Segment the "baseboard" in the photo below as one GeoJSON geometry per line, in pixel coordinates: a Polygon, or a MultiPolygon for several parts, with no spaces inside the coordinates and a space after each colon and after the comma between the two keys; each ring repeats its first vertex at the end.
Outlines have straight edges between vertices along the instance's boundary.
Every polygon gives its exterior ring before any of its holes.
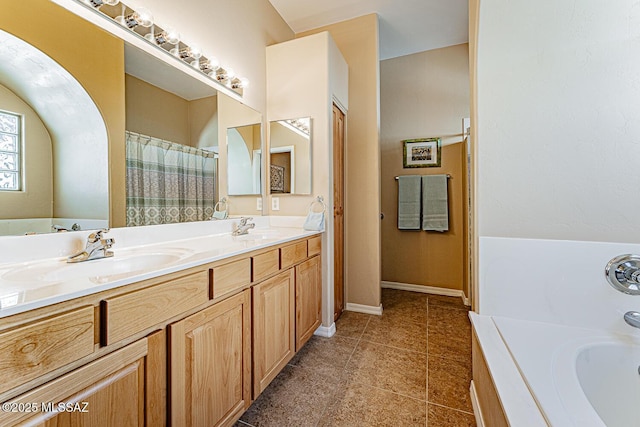
{"type": "Polygon", "coordinates": [[[381,303],[379,307],[358,304],[352,303],[346,303],[346,310],[349,311],[358,312],[367,314],[382,315],[383,309],[381,303]]]}
{"type": "Polygon", "coordinates": [[[402,283],[398,282],[382,281],[380,287],[385,288],[409,291],[431,294],[456,297],[460,297],[465,305],[469,306],[469,299],[464,294],[463,290],[458,290],[438,287],[421,285],[402,283]]]}
{"type": "Polygon", "coordinates": [[[326,327],[322,325],[318,327],[314,333],[314,335],[316,335],[324,337],[331,337],[336,333],[336,329],[335,322],[334,322],[328,327],[326,327]]]}
{"type": "Polygon", "coordinates": [[[484,427],[485,425],[480,406],[478,401],[477,394],[474,381],[472,379],[470,386],[470,393],[472,406],[474,414],[476,421],[477,427],[484,427]]]}
{"type": "Polygon", "coordinates": [[[470,302],[469,298],[464,294],[464,291],[462,295],[463,296],[461,296],[465,305],[468,306],[472,305],[470,303],[470,302]]]}

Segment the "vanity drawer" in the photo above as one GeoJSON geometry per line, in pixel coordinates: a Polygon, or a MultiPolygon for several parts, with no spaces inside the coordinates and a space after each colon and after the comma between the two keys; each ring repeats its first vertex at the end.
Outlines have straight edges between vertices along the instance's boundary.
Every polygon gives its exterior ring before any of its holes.
{"type": "Polygon", "coordinates": [[[280,249],[281,261],[281,268],[285,269],[302,261],[307,258],[307,241],[303,241],[294,244],[283,247],[280,249]]]}
{"type": "Polygon", "coordinates": [[[119,341],[207,302],[209,298],[208,282],[206,270],[176,279],[101,301],[101,311],[103,328],[101,341],[103,345],[108,345],[119,341]]]}
{"type": "Polygon", "coordinates": [[[213,298],[217,298],[225,294],[249,285],[251,281],[251,258],[246,258],[216,267],[211,270],[211,278],[212,288],[211,293],[213,298]]]}
{"type": "Polygon", "coordinates": [[[309,239],[308,242],[308,256],[310,257],[321,253],[321,247],[322,237],[320,236],[316,236],[314,237],[309,239]]]}
{"type": "Polygon", "coordinates": [[[255,282],[279,271],[280,267],[280,254],[278,249],[275,249],[252,257],[252,281],[255,282]]]}
{"type": "Polygon", "coordinates": [[[0,334],[0,376],[2,380],[0,386],[0,393],[36,378],[90,354],[94,352],[94,307],[84,307],[75,310],[31,323],[0,334]]]}

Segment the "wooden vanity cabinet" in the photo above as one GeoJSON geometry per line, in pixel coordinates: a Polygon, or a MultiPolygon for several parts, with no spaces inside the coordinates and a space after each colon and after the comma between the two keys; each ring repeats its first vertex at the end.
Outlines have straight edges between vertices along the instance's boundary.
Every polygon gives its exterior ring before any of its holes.
{"type": "Polygon", "coordinates": [[[253,337],[254,341],[253,362],[253,396],[254,400],[261,393],[285,366],[295,353],[295,280],[294,269],[289,269],[252,287],[253,302],[253,337]]]}
{"type": "Polygon", "coordinates": [[[4,382],[0,389],[3,403],[17,412],[0,411],[0,426],[28,425],[57,427],[68,426],[232,426],[312,335],[320,324],[322,290],[320,252],[321,238],[317,236],[237,256],[64,302],[55,308],[45,307],[2,319],[0,323],[0,368],[4,382]],[[72,411],[57,411],[59,402],[72,411]]]}
{"type": "Polygon", "coordinates": [[[3,404],[3,411],[0,411],[0,425],[5,426],[23,425],[50,427],[84,426],[89,427],[118,426],[152,426],[165,424],[164,386],[164,351],[166,344],[164,332],[159,331],[64,375],[3,404]]]}
{"type": "Polygon", "coordinates": [[[183,427],[200,426],[232,426],[251,403],[251,307],[250,290],[245,290],[169,326],[170,413],[171,417],[171,425],[183,427]]]}
{"type": "Polygon", "coordinates": [[[321,325],[322,278],[321,280],[321,265],[319,256],[316,256],[295,267],[295,280],[296,284],[295,288],[296,310],[296,353],[311,338],[315,331],[321,325]]]}

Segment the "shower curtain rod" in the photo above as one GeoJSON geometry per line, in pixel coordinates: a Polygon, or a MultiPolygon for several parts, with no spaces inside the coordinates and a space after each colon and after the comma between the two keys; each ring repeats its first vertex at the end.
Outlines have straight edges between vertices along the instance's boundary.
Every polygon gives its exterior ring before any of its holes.
{"type": "MultiPolygon", "coordinates": [[[[446,176],[448,179],[452,179],[452,178],[450,174],[446,174],[446,176]]],[[[393,179],[398,180],[399,178],[399,176],[395,176],[395,178],[393,179]]]]}

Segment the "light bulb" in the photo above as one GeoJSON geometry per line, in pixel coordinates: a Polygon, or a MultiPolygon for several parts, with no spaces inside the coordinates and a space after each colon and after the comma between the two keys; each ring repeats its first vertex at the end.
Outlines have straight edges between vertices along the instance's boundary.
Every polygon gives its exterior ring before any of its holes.
{"type": "Polygon", "coordinates": [[[243,77],[244,78],[233,78],[231,81],[231,88],[234,89],[238,89],[247,87],[249,84],[249,80],[243,77]]]}
{"type": "Polygon", "coordinates": [[[196,59],[199,59],[203,54],[201,49],[197,46],[191,46],[190,49],[190,56],[196,59]]]}
{"type": "Polygon", "coordinates": [[[226,71],[226,75],[229,80],[232,80],[235,76],[235,71],[231,68],[227,68],[226,71]]]}
{"type": "Polygon", "coordinates": [[[163,31],[159,34],[155,36],[155,40],[156,44],[161,45],[168,43],[173,45],[177,45],[180,40],[180,34],[172,29],[168,29],[163,31]]]}
{"type": "Polygon", "coordinates": [[[133,17],[137,22],[139,26],[140,25],[147,28],[153,25],[153,17],[149,10],[145,8],[139,8],[138,10],[134,12],[133,17]]]}
{"type": "Polygon", "coordinates": [[[210,57],[209,60],[210,65],[213,70],[218,70],[216,69],[220,68],[220,64],[219,60],[215,57],[210,57]]]}
{"type": "Polygon", "coordinates": [[[167,28],[163,33],[168,43],[175,45],[179,43],[180,39],[180,35],[175,29],[171,28],[167,28]]]}

